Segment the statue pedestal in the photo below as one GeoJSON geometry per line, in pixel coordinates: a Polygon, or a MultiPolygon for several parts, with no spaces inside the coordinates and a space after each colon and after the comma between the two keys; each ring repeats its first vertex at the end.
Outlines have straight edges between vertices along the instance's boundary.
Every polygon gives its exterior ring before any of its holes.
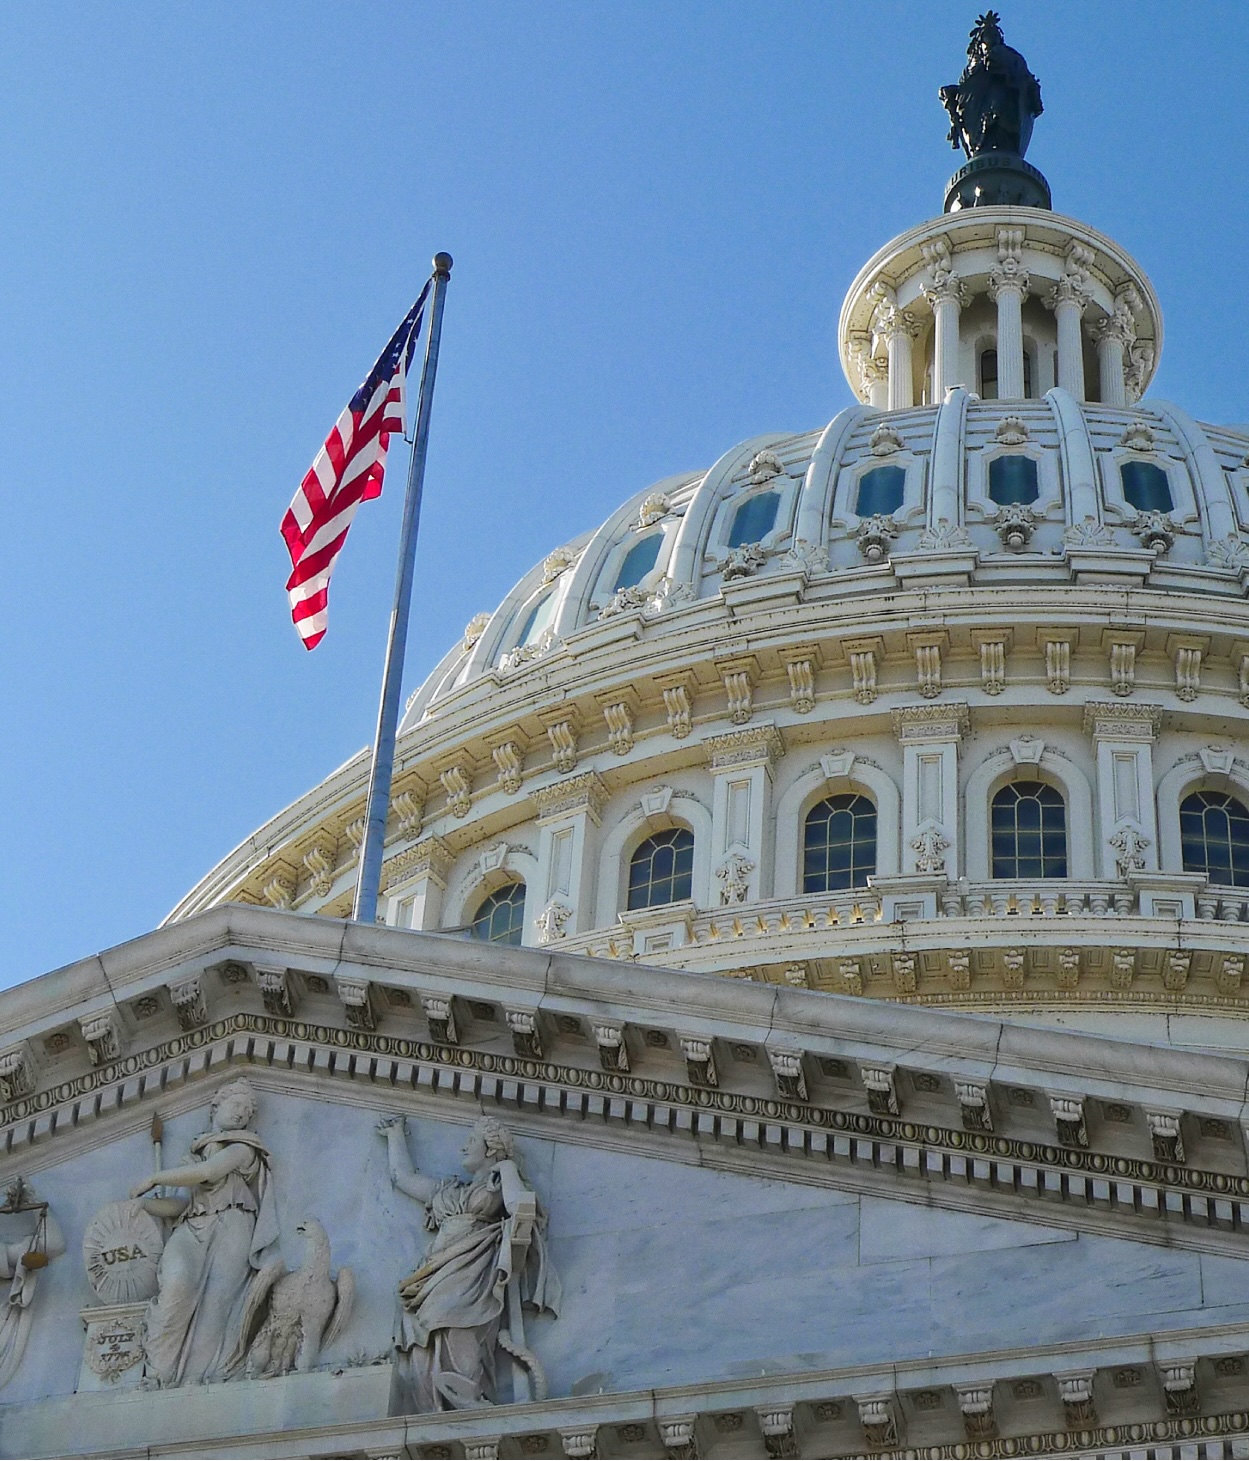
{"type": "Polygon", "coordinates": [[[1044,175],[1017,155],[1003,152],[988,151],[977,154],[954,175],[947,186],[944,212],[956,212],[970,207],[1003,205],[1032,207],[1048,210],[1052,208],[1050,189],[1044,175]]]}
{"type": "Polygon", "coordinates": [[[85,1327],[84,1350],[77,1387],[78,1392],[136,1389],[143,1375],[142,1321],[146,1302],[96,1306],[79,1311],[85,1327]]]}

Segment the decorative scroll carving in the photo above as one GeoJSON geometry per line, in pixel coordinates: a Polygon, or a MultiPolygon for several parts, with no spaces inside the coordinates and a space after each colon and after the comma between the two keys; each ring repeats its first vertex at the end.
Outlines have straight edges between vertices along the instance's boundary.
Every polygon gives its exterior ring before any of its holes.
{"type": "Polygon", "coordinates": [[[1098,1423],[1093,1397],[1094,1370],[1060,1374],[1054,1376],[1064,1409],[1066,1424],[1070,1430],[1085,1430],[1098,1423]]]}
{"type": "Polygon", "coordinates": [[[1113,641],[1110,646],[1111,687],[1114,694],[1124,697],[1130,696],[1135,688],[1135,675],[1136,645],[1133,641],[1113,641]]]}
{"type": "MultiPolygon", "coordinates": [[[[854,699],[861,704],[871,704],[877,696],[877,677],[876,652],[874,648],[848,649],[852,678],[854,699]]],[[[1248,656],[1245,664],[1249,664],[1248,656]]]]}
{"type": "Polygon", "coordinates": [[[335,983],[348,1025],[355,1029],[372,1030],[377,1027],[371,992],[370,980],[340,973],[335,976],[335,983]]]}
{"type": "Polygon", "coordinates": [[[814,661],[810,655],[788,657],[785,661],[790,690],[790,703],[795,712],[799,714],[811,713],[815,705],[814,670],[814,661]]]}
{"type": "Polygon", "coordinates": [[[491,754],[498,776],[498,783],[501,789],[509,795],[515,795],[521,789],[523,764],[520,747],[515,740],[510,738],[501,741],[491,747],[491,754]]]}
{"type": "Polygon", "coordinates": [[[1080,1148],[1088,1148],[1089,1142],[1085,1113],[1085,1103],[1082,1097],[1052,1094],[1049,1099],[1055,1122],[1058,1140],[1065,1145],[1080,1148]]]}
{"type": "Polygon", "coordinates": [[[603,697],[599,701],[603,712],[608,734],[609,745],[614,754],[622,757],[632,750],[634,743],[634,719],[637,707],[637,696],[631,691],[603,697]]]}
{"type": "Polygon", "coordinates": [[[1071,676],[1071,646],[1069,640],[1049,639],[1045,643],[1045,657],[1047,689],[1051,694],[1060,695],[1065,694],[1070,690],[1071,676]]]}
{"type": "Polygon", "coordinates": [[[505,1020],[512,1037],[513,1048],[517,1056],[527,1059],[538,1060],[543,1059],[543,1047],[536,1012],[528,1010],[505,1009],[505,1020]]]}
{"type": "Polygon", "coordinates": [[[998,1434],[993,1411],[993,1384],[955,1385],[955,1392],[960,1412],[964,1422],[965,1434],[971,1443],[991,1440],[998,1434]]]}
{"type": "Polygon", "coordinates": [[[794,1427],[793,1406],[770,1407],[756,1411],[768,1458],[797,1458],[799,1453],[794,1427]]]}
{"type": "Polygon", "coordinates": [[[100,1012],[79,1018],[79,1025],[93,1065],[100,1066],[118,1058],[121,1052],[122,1040],[120,1022],[115,1010],[110,1008],[100,1012]]]}
{"type": "Polygon", "coordinates": [[[255,965],[257,981],[266,1011],[279,1017],[292,1018],[294,1013],[294,999],[288,971],[284,965],[255,965]]]}
{"type": "Polygon", "coordinates": [[[1177,697],[1187,703],[1195,700],[1200,690],[1203,650],[1199,645],[1181,645],[1176,647],[1174,655],[1174,668],[1177,697]]]}
{"type": "Polygon", "coordinates": [[[721,668],[721,676],[728,704],[729,718],[733,724],[741,725],[747,723],[753,715],[753,682],[750,669],[744,666],[734,666],[726,665],[721,668]]]}
{"type": "Polygon", "coordinates": [[[689,1079],[694,1086],[713,1087],[719,1086],[712,1044],[711,1040],[694,1037],[681,1037],[680,1043],[682,1052],[686,1062],[689,1079]]]}
{"type": "Polygon", "coordinates": [[[439,779],[447,799],[448,806],[454,816],[460,819],[467,817],[471,809],[472,766],[465,758],[460,757],[439,771],[439,779]]]}
{"type": "Polygon", "coordinates": [[[419,999],[433,1040],[439,1044],[454,1046],[459,1045],[460,1037],[455,1018],[452,997],[432,994],[422,994],[419,999]]]}
{"type": "Polygon", "coordinates": [[[609,1072],[628,1073],[630,1066],[627,1046],[625,1041],[623,1025],[609,1022],[595,1022],[592,1027],[602,1069],[609,1072]]]}
{"type": "Polygon", "coordinates": [[[1180,1118],[1177,1113],[1155,1112],[1146,1111],[1146,1119],[1150,1132],[1155,1160],[1166,1164],[1183,1165],[1185,1159],[1180,1118]]]}
{"type": "Polygon", "coordinates": [[[865,1397],[855,1397],[860,1419],[868,1445],[876,1449],[892,1449],[898,1446],[898,1432],[892,1395],[876,1395],[865,1397]]]}
{"type": "Polygon", "coordinates": [[[987,1086],[981,1083],[955,1080],[955,1090],[956,1098],[959,1104],[964,1130],[987,1133],[993,1130],[987,1086]]]}
{"type": "Polygon", "coordinates": [[[692,727],[692,708],[690,695],[691,677],[685,674],[661,684],[661,690],[669,732],[678,740],[688,737],[692,727]]]}
{"type": "Polygon", "coordinates": [[[0,1095],[7,1104],[35,1091],[37,1078],[35,1065],[28,1046],[24,1044],[0,1052],[0,1095]]]}
{"type": "Polygon", "coordinates": [[[981,639],[980,653],[982,690],[987,694],[996,696],[1004,691],[1006,683],[1005,676],[1005,642],[999,639],[981,639]]]}
{"type": "Polygon", "coordinates": [[[767,1055],[773,1072],[778,1092],[783,1098],[807,1101],[807,1089],[801,1051],[772,1046],[767,1046],[767,1055]]]}
{"type": "Polygon", "coordinates": [[[895,1068],[891,1066],[861,1065],[860,1071],[870,1110],[877,1115],[896,1117],[900,1115],[900,1104],[898,1095],[895,1068]]]}
{"type": "Polygon", "coordinates": [[[418,795],[411,787],[393,796],[390,809],[395,819],[395,829],[398,836],[405,840],[413,840],[420,836],[425,810],[425,801],[423,793],[418,795]]]}
{"type": "Polygon", "coordinates": [[[941,693],[941,646],[936,643],[920,643],[915,646],[917,685],[920,694],[925,698],[934,698],[941,693]]]}
{"type": "Polygon", "coordinates": [[[309,878],[311,891],[318,897],[324,897],[329,894],[334,880],[333,876],[336,859],[336,847],[327,838],[316,842],[304,852],[301,859],[302,865],[309,878]]]}
{"type": "Polygon", "coordinates": [[[578,740],[575,720],[570,715],[549,721],[546,726],[548,738],[552,749],[554,763],[559,772],[566,774],[575,769],[578,758],[578,740]]]}
{"type": "Polygon", "coordinates": [[[172,1003],[181,1029],[191,1030],[206,1024],[208,1020],[208,1007],[201,974],[196,973],[172,982],[168,987],[172,1003]]]}

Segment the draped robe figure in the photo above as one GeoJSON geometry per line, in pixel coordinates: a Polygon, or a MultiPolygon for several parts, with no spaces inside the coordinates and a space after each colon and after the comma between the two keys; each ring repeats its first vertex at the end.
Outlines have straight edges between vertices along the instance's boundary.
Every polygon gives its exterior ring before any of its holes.
{"type": "Polygon", "coordinates": [[[278,1240],[277,1221],[270,1189],[268,1151],[248,1127],[254,1118],[254,1098],[249,1083],[240,1079],[221,1088],[213,1104],[213,1129],[191,1142],[191,1164],[157,1173],[136,1187],[131,1196],[139,1197],[158,1186],[188,1187],[189,1198],[148,1198],[144,1204],[155,1216],[175,1219],[157,1269],[158,1291],[147,1307],[144,1330],[147,1379],[162,1387],[225,1380],[241,1366],[245,1355],[248,1299],[268,1252],[278,1240]]]}
{"type": "Polygon", "coordinates": [[[519,1337],[506,1327],[509,1287],[514,1285],[520,1305],[557,1314],[560,1284],[545,1252],[544,1217],[512,1158],[510,1138],[497,1121],[487,1117],[474,1128],[463,1151],[470,1178],[435,1181],[413,1170],[407,1151],[402,1121],[384,1121],[378,1129],[386,1136],[392,1183],[425,1206],[424,1227],[434,1235],[419,1267],[400,1283],[396,1338],[396,1381],[391,1413],[411,1413],[468,1408],[495,1403],[495,1349],[502,1347],[533,1377],[537,1391],[543,1388],[540,1366],[519,1337]]]}
{"type": "Polygon", "coordinates": [[[19,1367],[27,1344],[33,1313],[32,1309],[40,1271],[50,1259],[60,1256],[66,1248],[59,1224],[29,1185],[19,1178],[10,1187],[0,1208],[0,1279],[10,1281],[0,1306],[0,1387],[6,1385],[19,1367]]]}

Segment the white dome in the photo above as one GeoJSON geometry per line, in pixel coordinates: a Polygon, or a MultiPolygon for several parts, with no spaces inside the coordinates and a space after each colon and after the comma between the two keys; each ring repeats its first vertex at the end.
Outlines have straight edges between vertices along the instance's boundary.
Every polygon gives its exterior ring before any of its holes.
{"type": "MultiPolygon", "coordinates": [[[[481,615],[410,700],[401,730],[383,870],[385,920],[403,927],[508,936],[528,944],[903,1000],[1026,1009],[1036,1017],[1092,1021],[1186,1010],[1222,1018],[1239,1000],[1242,923],[1249,920],[1249,840],[1225,867],[1182,818],[1238,805],[1249,823],[1249,429],[1202,425],[1174,404],[1142,398],[1162,343],[1161,310],[1139,265],[1093,230],[1040,209],[987,207],[945,216],[893,240],[854,281],[840,320],[842,359],[860,400],[817,431],[749,438],[709,467],[643,488],[596,530],[552,551],[490,615],[481,615]],[[1061,824],[1060,853],[1038,858],[1000,849],[1000,797],[1021,797],[1061,824]],[[847,854],[826,826],[814,866],[811,817],[854,816],[865,840],[847,854]]],[[[174,920],[231,899],[349,917],[362,829],[367,756],[363,751],[227,856],[169,916],[174,920]]]]}

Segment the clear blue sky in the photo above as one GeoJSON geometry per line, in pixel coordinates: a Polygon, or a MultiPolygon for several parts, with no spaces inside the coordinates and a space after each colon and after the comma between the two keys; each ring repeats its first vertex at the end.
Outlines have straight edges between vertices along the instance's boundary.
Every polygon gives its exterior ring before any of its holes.
{"type": "MultiPolygon", "coordinates": [[[[415,596],[410,685],[536,560],[661,475],[701,466],[754,432],[816,428],[850,400],[834,351],[836,311],[857,268],[889,237],[937,212],[954,166],[936,88],[957,78],[979,0],[956,4],[735,3],[197,4],[11,5],[0,46],[0,404],[7,527],[0,585],[0,755],[4,920],[0,984],[11,983],[147,930],[235,843],[358,749],[372,733],[402,480],[360,514],[333,583],[329,637],[313,655],[300,649],[286,613],[278,519],[326,431],[416,293],[435,249],[454,253],[415,596]]],[[[1166,315],[1166,344],[1155,389],[1211,421],[1246,421],[1249,10],[1242,5],[1004,3],[1003,27],[1041,79],[1045,104],[1029,157],[1049,176],[1056,205],[1118,238],[1151,273],[1166,315]]]]}

